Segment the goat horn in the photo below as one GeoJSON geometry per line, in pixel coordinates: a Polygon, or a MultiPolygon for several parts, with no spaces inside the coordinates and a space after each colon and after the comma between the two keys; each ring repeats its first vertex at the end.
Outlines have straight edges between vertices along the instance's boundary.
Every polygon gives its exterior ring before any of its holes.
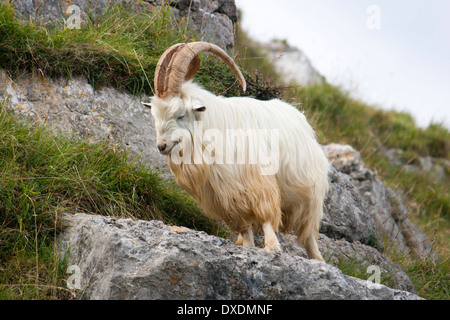
{"type": "Polygon", "coordinates": [[[161,98],[164,97],[167,91],[167,87],[165,79],[169,70],[169,65],[172,59],[176,52],[180,50],[185,44],[181,43],[172,46],[166,50],[160,58],[157,64],[155,72],[154,81],[155,92],[157,96],[161,98]]]}
{"type": "Polygon", "coordinates": [[[244,91],[246,90],[246,82],[240,70],[232,58],[223,50],[219,47],[213,44],[205,42],[192,42],[194,43],[185,44],[173,57],[170,62],[170,71],[166,76],[168,81],[166,87],[169,93],[174,96],[179,96],[181,93],[181,87],[184,82],[193,78],[198,70],[200,63],[199,54],[203,52],[211,52],[219,56],[233,71],[237,77],[244,91]]]}
{"type": "MultiPolygon", "coordinates": [[[[157,65],[155,72],[154,85],[157,97],[163,98],[167,96],[168,90],[168,74],[170,73],[174,59],[173,59],[185,44],[183,43],[179,43],[168,48],[160,58],[157,65]]],[[[193,59],[188,68],[185,75],[185,81],[191,80],[195,75],[200,67],[201,63],[200,59],[197,54],[193,59]]]]}
{"type": "Polygon", "coordinates": [[[191,62],[185,74],[185,81],[189,81],[190,80],[195,76],[199,69],[201,64],[201,61],[198,55],[196,55],[191,62]]]}

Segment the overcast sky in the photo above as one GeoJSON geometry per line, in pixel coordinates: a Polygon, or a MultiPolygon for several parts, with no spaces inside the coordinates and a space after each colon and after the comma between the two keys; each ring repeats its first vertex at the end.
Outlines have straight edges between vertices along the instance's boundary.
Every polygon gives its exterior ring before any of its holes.
{"type": "Polygon", "coordinates": [[[236,4],[243,14],[242,27],[253,37],[262,41],[268,41],[274,38],[287,39],[290,44],[299,48],[309,57],[314,67],[332,83],[340,85],[351,91],[353,95],[364,101],[383,108],[410,112],[420,126],[426,126],[432,121],[444,122],[450,129],[450,0],[275,0],[236,0],[236,4]]]}

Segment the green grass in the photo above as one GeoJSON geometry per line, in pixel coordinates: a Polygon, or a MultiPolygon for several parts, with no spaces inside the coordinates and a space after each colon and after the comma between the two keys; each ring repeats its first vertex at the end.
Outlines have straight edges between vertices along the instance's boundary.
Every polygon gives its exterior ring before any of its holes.
{"type": "MultiPolygon", "coordinates": [[[[154,71],[159,58],[168,47],[176,43],[194,41],[199,37],[188,30],[186,22],[177,22],[173,18],[168,4],[163,4],[158,11],[148,13],[144,11],[136,12],[125,5],[110,5],[105,13],[87,20],[80,29],[71,29],[54,26],[38,26],[20,21],[16,18],[14,9],[6,3],[0,3],[0,68],[7,70],[13,76],[19,75],[25,72],[37,72],[48,77],[72,77],[80,75],[85,76],[93,87],[109,86],[138,95],[143,93],[153,95],[153,85],[154,71]]],[[[222,63],[217,63],[218,59],[211,55],[204,58],[196,80],[210,90],[220,95],[239,96],[243,94],[231,70],[222,63]]],[[[263,80],[247,72],[245,76],[249,80],[246,95],[258,96],[263,99],[272,97],[276,91],[263,80]]]]}
{"type": "Polygon", "coordinates": [[[416,288],[418,295],[430,300],[449,300],[450,294],[450,262],[448,258],[438,263],[434,263],[428,260],[419,261],[411,259],[404,259],[401,265],[403,269],[407,274],[416,288]]]}
{"type": "Polygon", "coordinates": [[[62,136],[56,136],[43,127],[38,127],[22,121],[16,116],[9,113],[1,105],[0,112],[0,275],[0,298],[32,298],[53,297],[56,289],[61,287],[59,262],[55,260],[54,251],[55,236],[58,231],[63,214],[80,212],[138,219],[159,219],[168,224],[180,225],[218,235],[224,236],[224,229],[204,216],[193,199],[171,183],[161,178],[157,173],[146,167],[135,165],[125,152],[116,150],[106,142],[92,144],[86,141],[75,141],[62,136]]]}
{"type": "MultiPolygon", "coordinates": [[[[431,240],[434,248],[440,258],[439,262],[415,260],[387,250],[385,254],[392,260],[400,264],[410,277],[421,296],[430,299],[449,299],[450,250],[450,178],[439,182],[433,174],[407,171],[403,168],[390,164],[382,149],[398,148],[403,150],[404,163],[418,164],[420,157],[430,156],[450,160],[450,132],[441,124],[433,124],[424,129],[417,127],[410,114],[393,111],[385,111],[352,98],[347,91],[326,83],[302,87],[294,85],[281,90],[283,99],[292,103],[304,111],[308,119],[315,129],[321,144],[336,143],[349,144],[359,151],[365,163],[389,186],[397,190],[404,195],[404,203],[409,213],[409,217],[431,240]]],[[[236,44],[243,65],[249,70],[258,70],[264,78],[275,84],[280,83],[280,77],[263,53],[247,36],[244,32],[238,32],[236,44]]],[[[352,260],[342,261],[337,265],[345,274],[367,279],[366,270],[352,260]]],[[[381,281],[388,284],[393,280],[387,275],[381,281]]],[[[450,174],[450,168],[444,165],[447,175],[450,174]]]]}
{"type": "Polygon", "coordinates": [[[95,18],[87,19],[80,29],[71,29],[54,26],[44,27],[22,22],[16,18],[14,10],[9,4],[0,4],[0,67],[6,69],[13,75],[19,74],[23,72],[39,72],[48,77],[72,77],[78,75],[84,75],[95,88],[106,85],[129,91],[136,94],[143,92],[151,94],[152,90],[146,78],[152,79],[158,58],[168,46],[174,43],[188,41],[189,37],[186,26],[180,23],[170,23],[171,17],[168,5],[163,5],[160,11],[154,13],[134,12],[125,6],[110,5],[105,13],[95,18]]]}
{"type": "MultiPolygon", "coordinates": [[[[437,262],[430,259],[418,260],[402,253],[397,252],[394,248],[388,248],[384,253],[392,262],[397,263],[408,276],[416,289],[417,295],[426,299],[437,300],[448,300],[450,296],[450,259],[443,259],[437,262]]],[[[372,264],[370,260],[362,262],[354,256],[346,257],[343,256],[337,257],[325,252],[324,257],[326,262],[333,265],[338,268],[346,275],[366,280],[372,275],[366,271],[368,266],[372,264]]],[[[380,283],[389,287],[396,287],[397,278],[394,271],[381,270],[380,279],[380,283]]]]}
{"type": "Polygon", "coordinates": [[[333,139],[347,140],[350,138],[355,145],[360,148],[366,148],[372,143],[378,150],[380,145],[389,148],[400,148],[407,152],[411,157],[426,156],[445,158],[450,158],[450,133],[443,125],[433,124],[425,129],[417,127],[410,114],[393,111],[386,111],[373,107],[351,98],[345,91],[339,88],[326,83],[307,87],[296,88],[289,93],[290,97],[301,99],[302,107],[314,117],[319,130],[327,134],[326,136],[333,139]]]}
{"type": "Polygon", "coordinates": [[[419,157],[430,156],[440,158],[449,159],[450,153],[450,132],[441,125],[434,124],[425,129],[419,128],[415,125],[410,115],[393,111],[383,111],[367,105],[353,99],[341,89],[325,83],[325,84],[296,89],[288,95],[300,100],[309,117],[314,120],[315,126],[318,130],[323,143],[328,143],[332,142],[350,144],[360,152],[365,162],[386,182],[392,187],[403,191],[415,206],[419,206],[415,210],[418,216],[425,216],[431,219],[443,218],[443,222],[448,228],[450,221],[450,179],[439,181],[432,174],[408,172],[401,168],[390,165],[381,148],[399,148],[404,150],[405,162],[412,163],[417,162],[419,157]]]}
{"type": "Polygon", "coordinates": [[[433,299],[448,299],[450,295],[448,284],[449,265],[450,221],[450,179],[439,181],[431,174],[422,172],[407,172],[403,168],[390,165],[381,148],[401,148],[408,157],[405,162],[413,163],[421,156],[429,156],[449,159],[450,141],[450,132],[440,125],[434,124],[425,129],[417,127],[409,114],[380,110],[353,99],[340,88],[325,83],[321,85],[298,88],[286,93],[285,97],[301,103],[308,117],[313,122],[322,143],[336,143],[349,144],[359,151],[366,164],[389,186],[404,194],[405,203],[410,217],[434,243],[434,247],[440,258],[440,262],[436,264],[430,262],[411,259],[401,259],[403,269],[407,272],[422,297],[433,299]]]}

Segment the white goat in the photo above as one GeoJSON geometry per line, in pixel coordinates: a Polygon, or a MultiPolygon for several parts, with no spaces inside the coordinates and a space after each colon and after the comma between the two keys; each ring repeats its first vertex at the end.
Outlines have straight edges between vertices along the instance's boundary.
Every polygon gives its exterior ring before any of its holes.
{"type": "MultiPolygon", "coordinates": [[[[233,230],[239,232],[236,244],[254,246],[252,228],[263,228],[266,250],[281,250],[276,234],[279,230],[296,232],[298,242],[304,246],[309,258],[323,260],[316,243],[321,218],[324,198],[328,189],[328,178],[329,164],[317,141],[313,130],[302,113],[292,106],[279,100],[263,101],[245,97],[233,98],[218,97],[190,81],[197,72],[200,65],[199,52],[212,52],[219,56],[235,73],[245,92],[246,82],[232,58],[217,46],[203,42],[188,43],[171,46],[160,58],[155,73],[155,96],[147,106],[151,108],[155,123],[158,148],[161,153],[168,156],[169,167],[178,184],[197,200],[206,214],[214,218],[223,220],[233,230]],[[224,133],[230,130],[268,130],[272,134],[259,139],[258,144],[272,153],[271,161],[275,160],[276,172],[263,174],[261,163],[238,163],[202,161],[206,157],[194,158],[208,149],[215,159],[222,154],[232,159],[242,153],[243,141],[228,144],[223,148],[216,146],[211,153],[212,139],[207,144],[203,138],[211,128],[216,133],[224,133]],[[175,133],[181,130],[188,133],[181,140],[175,133]],[[271,140],[276,132],[276,140],[271,140]]],[[[221,140],[215,135],[215,143],[221,140]]]]}

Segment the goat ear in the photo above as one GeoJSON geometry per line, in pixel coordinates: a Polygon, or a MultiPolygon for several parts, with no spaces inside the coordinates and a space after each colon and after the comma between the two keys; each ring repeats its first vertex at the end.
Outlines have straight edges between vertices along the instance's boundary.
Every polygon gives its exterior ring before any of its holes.
{"type": "Polygon", "coordinates": [[[151,109],[152,105],[153,104],[149,103],[142,102],[140,103],[146,107],[151,109]]]}
{"type": "Polygon", "coordinates": [[[206,106],[195,106],[193,109],[193,111],[198,112],[205,112],[206,110],[206,106]]]}

